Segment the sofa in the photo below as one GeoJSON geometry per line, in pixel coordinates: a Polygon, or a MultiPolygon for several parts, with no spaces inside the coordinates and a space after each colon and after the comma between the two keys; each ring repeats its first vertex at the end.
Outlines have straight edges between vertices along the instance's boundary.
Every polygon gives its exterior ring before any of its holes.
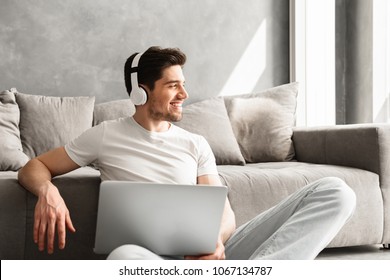
{"type": "MultiPolygon", "coordinates": [[[[208,141],[215,155],[221,181],[228,187],[228,193],[238,226],[277,203],[285,197],[307,184],[322,177],[332,176],[342,178],[356,193],[357,205],[354,215],[331,242],[328,247],[339,247],[390,243],[390,124],[371,124],[339,125],[319,127],[297,127],[295,123],[298,89],[298,83],[290,83],[259,92],[232,96],[215,97],[186,105],[183,109],[183,118],[177,125],[204,136],[208,141]]],[[[93,252],[96,224],[100,180],[99,171],[92,166],[83,167],[53,179],[68,206],[76,232],[67,234],[67,244],[64,250],[57,250],[51,255],[39,251],[33,241],[33,220],[36,197],[27,191],[18,183],[17,172],[28,160],[48,150],[63,145],[90,127],[105,121],[134,114],[134,107],[129,100],[117,100],[96,104],[93,96],[81,97],[61,97],[22,93],[13,88],[0,93],[0,259],[105,259],[106,255],[98,255],[93,252]]]]}

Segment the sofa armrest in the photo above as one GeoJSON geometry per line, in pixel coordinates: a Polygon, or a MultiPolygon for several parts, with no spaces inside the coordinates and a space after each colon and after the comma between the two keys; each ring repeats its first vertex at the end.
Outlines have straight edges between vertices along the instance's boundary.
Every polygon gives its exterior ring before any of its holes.
{"type": "Polygon", "coordinates": [[[303,162],[330,164],[354,167],[377,173],[380,177],[382,185],[390,188],[390,124],[358,124],[356,125],[339,125],[324,127],[298,127],[294,128],[293,137],[296,159],[303,162]]]}
{"type": "Polygon", "coordinates": [[[378,174],[383,201],[384,219],[384,227],[382,243],[390,244],[390,124],[358,124],[356,125],[338,125],[326,127],[295,127],[293,133],[293,142],[297,160],[303,162],[325,164],[340,165],[358,168],[370,171],[378,174]]]}
{"type": "Polygon", "coordinates": [[[293,142],[297,160],[303,162],[339,165],[358,168],[370,171],[379,174],[382,188],[390,188],[390,124],[359,124],[357,125],[339,125],[324,127],[295,127],[293,133],[293,142]]]}

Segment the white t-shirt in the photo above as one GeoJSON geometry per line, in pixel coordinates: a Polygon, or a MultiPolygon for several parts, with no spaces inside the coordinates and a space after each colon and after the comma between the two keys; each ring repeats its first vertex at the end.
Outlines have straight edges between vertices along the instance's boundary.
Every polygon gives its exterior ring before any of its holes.
{"type": "Polygon", "coordinates": [[[93,164],[101,171],[101,180],[124,180],[146,182],[189,184],[196,184],[198,176],[213,174],[218,175],[214,156],[210,147],[204,137],[186,131],[172,124],[167,132],[152,132],[145,129],[141,126],[131,117],[110,121],[106,121],[88,130],[65,146],[65,150],[71,159],[80,166],[93,164]]]}

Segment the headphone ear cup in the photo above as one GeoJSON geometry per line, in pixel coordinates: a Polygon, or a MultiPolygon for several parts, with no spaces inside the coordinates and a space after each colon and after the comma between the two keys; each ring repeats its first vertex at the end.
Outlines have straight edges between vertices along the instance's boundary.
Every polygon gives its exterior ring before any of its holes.
{"type": "Polygon", "coordinates": [[[131,76],[130,74],[131,84],[132,90],[130,94],[130,99],[134,105],[143,105],[146,103],[148,96],[147,98],[147,93],[145,89],[140,86],[138,82],[138,64],[140,59],[143,53],[139,53],[134,56],[134,57],[132,61],[131,68],[131,76]]]}
{"type": "Polygon", "coordinates": [[[132,91],[130,97],[131,100],[134,105],[143,105],[146,103],[147,99],[147,94],[145,90],[141,87],[138,87],[132,91]]]}

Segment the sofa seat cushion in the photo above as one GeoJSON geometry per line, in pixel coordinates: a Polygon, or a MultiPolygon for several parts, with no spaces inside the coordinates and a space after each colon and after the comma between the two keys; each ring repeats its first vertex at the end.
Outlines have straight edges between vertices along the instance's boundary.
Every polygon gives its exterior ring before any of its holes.
{"type": "Polygon", "coordinates": [[[245,166],[218,166],[219,172],[223,183],[229,187],[229,198],[233,209],[236,215],[237,227],[276,204],[290,194],[309,183],[321,178],[330,176],[342,178],[355,192],[357,197],[357,206],[354,215],[332,242],[329,247],[342,246],[351,246],[361,244],[373,244],[380,243],[383,231],[383,204],[381,190],[379,186],[379,176],[375,173],[359,169],[339,166],[314,164],[298,162],[277,162],[273,163],[265,163],[249,164],[245,166]],[[351,235],[350,232],[356,232],[356,235],[351,235]]]}

